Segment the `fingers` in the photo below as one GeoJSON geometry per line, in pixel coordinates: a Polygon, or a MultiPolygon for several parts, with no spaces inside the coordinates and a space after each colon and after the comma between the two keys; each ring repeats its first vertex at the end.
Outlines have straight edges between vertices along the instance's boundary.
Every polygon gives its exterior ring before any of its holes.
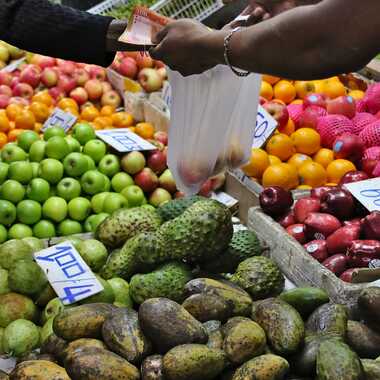
{"type": "Polygon", "coordinates": [[[162,47],[161,44],[158,44],[156,47],[149,49],[149,53],[152,58],[156,60],[162,60],[161,47],[162,47]]]}
{"type": "Polygon", "coordinates": [[[152,37],[152,43],[154,44],[158,44],[165,38],[169,31],[170,25],[167,26],[159,31],[157,34],[152,37]]]}

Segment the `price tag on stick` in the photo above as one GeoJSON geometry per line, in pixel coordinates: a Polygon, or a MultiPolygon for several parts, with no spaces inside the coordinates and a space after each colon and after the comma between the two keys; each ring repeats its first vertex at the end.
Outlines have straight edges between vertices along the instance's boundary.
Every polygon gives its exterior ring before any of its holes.
{"type": "Polygon", "coordinates": [[[34,257],[37,263],[44,271],[51,285],[64,305],[68,305],[89,297],[102,291],[103,287],[71,243],[64,242],[35,253],[34,257]]]}
{"type": "Polygon", "coordinates": [[[353,183],[349,183],[344,185],[344,189],[345,188],[359,201],[370,211],[380,211],[380,178],[374,178],[372,179],[366,180],[353,183]]]}
{"type": "Polygon", "coordinates": [[[47,129],[51,127],[57,126],[61,128],[66,132],[74,125],[77,119],[77,117],[72,114],[68,112],[66,112],[56,107],[50,116],[46,121],[42,129],[43,132],[47,129]]]}
{"type": "Polygon", "coordinates": [[[11,73],[15,71],[26,59],[27,58],[23,57],[19,59],[12,62],[8,65],[6,66],[2,69],[0,71],[8,72],[11,73]]]}
{"type": "Polygon", "coordinates": [[[252,148],[261,148],[271,136],[275,131],[277,127],[277,121],[259,104],[257,115],[255,130],[252,148]]]}
{"type": "Polygon", "coordinates": [[[120,152],[142,151],[149,150],[153,150],[157,149],[154,145],[145,140],[136,134],[124,128],[125,129],[120,129],[102,130],[96,131],[96,135],[106,143],[111,146],[115,149],[120,152]]]}

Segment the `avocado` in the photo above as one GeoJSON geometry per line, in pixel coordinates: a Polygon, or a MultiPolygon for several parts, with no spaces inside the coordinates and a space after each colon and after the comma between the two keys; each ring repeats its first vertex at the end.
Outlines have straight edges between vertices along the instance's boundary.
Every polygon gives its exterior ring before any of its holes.
{"type": "Polygon", "coordinates": [[[373,330],[372,330],[364,324],[356,321],[349,320],[347,324],[347,342],[350,347],[362,358],[375,359],[380,355],[380,334],[373,330]]]}
{"type": "Polygon", "coordinates": [[[163,356],[159,355],[151,355],[144,360],[141,366],[141,376],[142,380],[164,380],[163,369],[163,356]]]}
{"type": "Polygon", "coordinates": [[[359,309],[367,323],[374,329],[380,333],[380,287],[368,287],[363,289],[358,298],[358,305],[359,309]]]}
{"type": "Polygon", "coordinates": [[[206,198],[196,195],[194,196],[187,197],[171,200],[161,205],[157,208],[157,212],[161,217],[163,221],[167,221],[175,218],[179,216],[189,207],[200,200],[204,200],[206,198]]]}
{"type": "Polygon", "coordinates": [[[25,319],[33,321],[38,321],[39,313],[37,308],[31,299],[27,297],[20,294],[11,292],[0,296],[0,327],[7,327],[9,323],[15,320],[20,319],[25,319]]]}

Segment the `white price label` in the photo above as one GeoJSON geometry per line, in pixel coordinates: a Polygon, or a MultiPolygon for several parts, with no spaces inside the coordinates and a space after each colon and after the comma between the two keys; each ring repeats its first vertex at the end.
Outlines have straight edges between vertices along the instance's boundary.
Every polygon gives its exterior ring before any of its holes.
{"type": "Polygon", "coordinates": [[[275,131],[277,127],[277,121],[259,104],[257,115],[256,123],[252,148],[261,148],[275,131]]]}
{"type": "Polygon", "coordinates": [[[96,135],[105,142],[111,146],[119,152],[143,151],[148,150],[153,150],[157,149],[154,145],[145,140],[136,134],[124,128],[125,129],[120,129],[102,130],[96,131],[96,135]]]}
{"type": "Polygon", "coordinates": [[[24,62],[26,58],[24,57],[14,61],[8,65],[4,67],[1,71],[9,72],[10,73],[14,71],[24,62]]]}
{"type": "Polygon", "coordinates": [[[366,180],[353,183],[349,183],[344,185],[347,190],[370,211],[380,211],[380,178],[374,178],[372,179],[366,180]]]}
{"type": "Polygon", "coordinates": [[[217,193],[213,193],[211,196],[211,198],[216,200],[223,204],[229,208],[231,208],[238,204],[238,200],[237,200],[228,194],[224,192],[219,192],[217,193]]]}
{"type": "Polygon", "coordinates": [[[64,242],[35,253],[34,257],[37,263],[44,271],[51,285],[59,297],[63,304],[68,305],[89,297],[102,291],[103,287],[96,277],[70,242],[64,242]]]}
{"type": "Polygon", "coordinates": [[[72,114],[68,112],[66,112],[56,107],[50,116],[47,120],[46,120],[42,129],[43,133],[48,128],[57,126],[61,128],[66,132],[74,125],[77,119],[77,117],[72,114]]]}

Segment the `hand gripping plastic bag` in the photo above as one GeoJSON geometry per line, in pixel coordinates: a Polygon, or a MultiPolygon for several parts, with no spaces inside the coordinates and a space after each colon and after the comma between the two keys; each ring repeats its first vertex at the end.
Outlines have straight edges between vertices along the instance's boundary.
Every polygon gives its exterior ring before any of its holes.
{"type": "Polygon", "coordinates": [[[227,169],[234,169],[249,161],[255,128],[261,81],[261,76],[257,74],[252,74],[246,77],[239,77],[234,74],[229,67],[220,65],[199,75],[184,77],[177,72],[168,70],[172,94],[170,113],[171,118],[169,132],[168,164],[179,190],[188,195],[196,194],[207,179],[227,169]]]}

